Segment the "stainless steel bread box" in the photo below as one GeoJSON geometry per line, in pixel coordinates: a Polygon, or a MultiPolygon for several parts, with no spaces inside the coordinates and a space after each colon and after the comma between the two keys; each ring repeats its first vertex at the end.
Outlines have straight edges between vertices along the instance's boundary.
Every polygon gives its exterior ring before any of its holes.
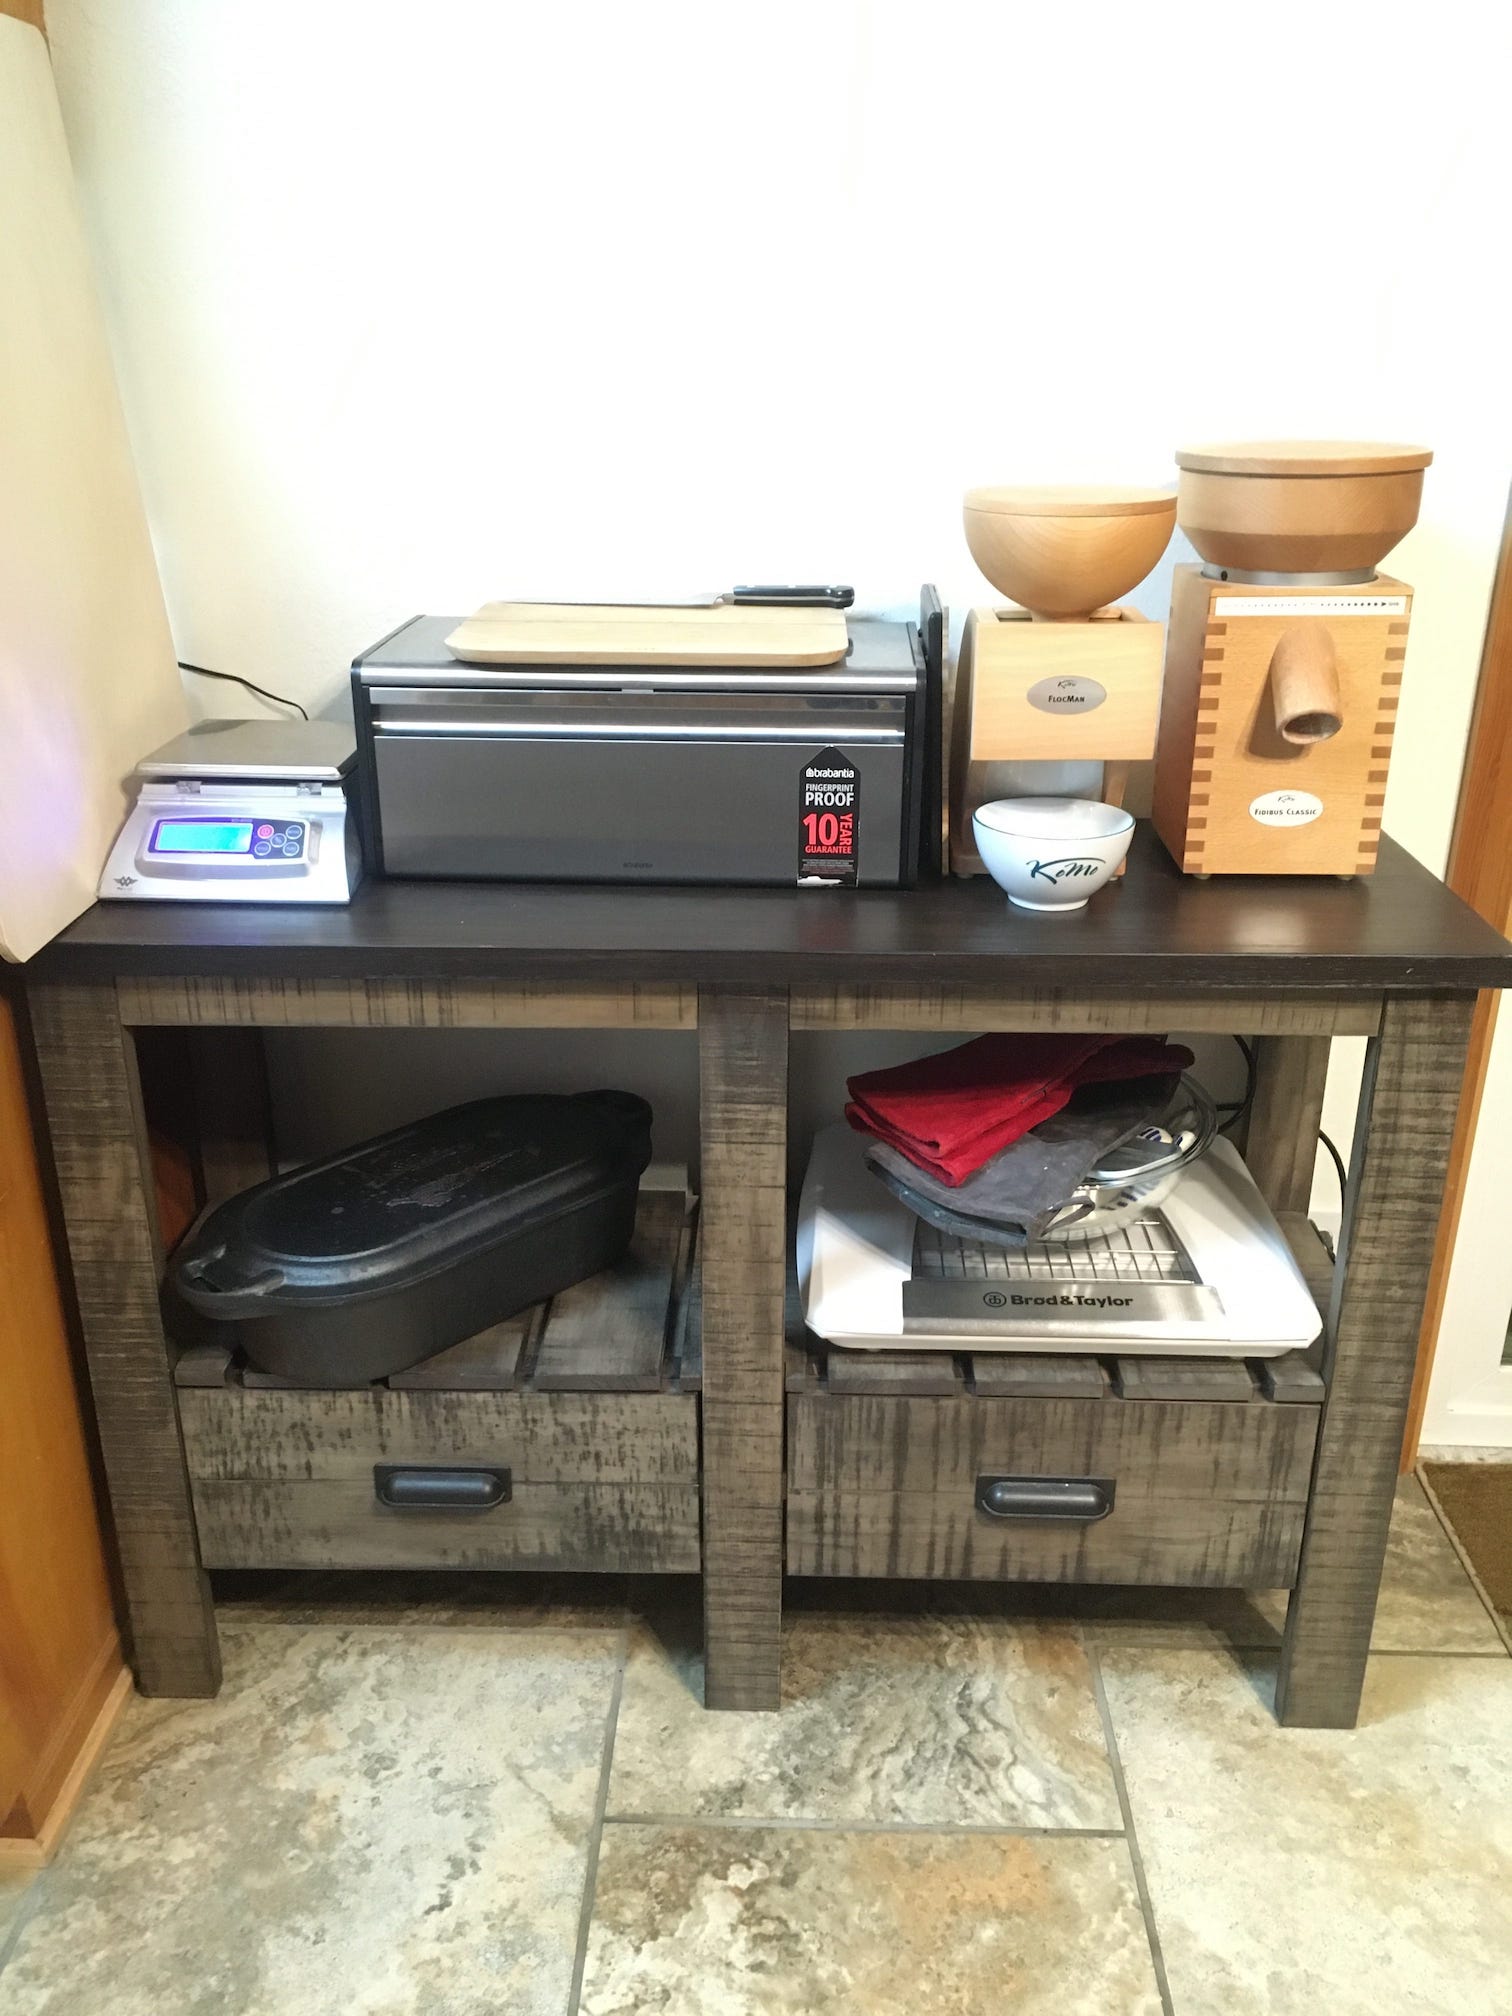
{"type": "Polygon", "coordinates": [[[371,866],[384,876],[792,885],[807,882],[896,887],[938,872],[941,611],[933,590],[925,589],[919,624],[851,615],[847,656],[837,664],[806,668],[477,665],[459,662],[445,647],[457,618],[417,617],[355,659],[353,688],[364,836],[371,866]]]}

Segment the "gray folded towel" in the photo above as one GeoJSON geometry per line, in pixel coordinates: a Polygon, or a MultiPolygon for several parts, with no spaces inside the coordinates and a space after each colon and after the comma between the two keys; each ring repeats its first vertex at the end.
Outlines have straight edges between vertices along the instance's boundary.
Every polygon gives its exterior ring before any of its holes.
{"type": "Polygon", "coordinates": [[[873,1164],[873,1172],[914,1215],[942,1232],[972,1242],[1004,1249],[1021,1251],[1028,1245],[1028,1235],[1024,1227],[1006,1222],[996,1222],[972,1217],[955,1212],[912,1190],[891,1173],[873,1164]]]}
{"type": "Polygon", "coordinates": [[[1163,1114],[1171,1097],[1173,1078],[1159,1077],[1087,1085],[1062,1110],[1008,1146],[958,1186],[948,1186],[889,1143],[873,1139],[866,1148],[866,1165],[913,1211],[941,1229],[1008,1247],[1042,1235],[1078,1186],[1112,1149],[1163,1114]]]}

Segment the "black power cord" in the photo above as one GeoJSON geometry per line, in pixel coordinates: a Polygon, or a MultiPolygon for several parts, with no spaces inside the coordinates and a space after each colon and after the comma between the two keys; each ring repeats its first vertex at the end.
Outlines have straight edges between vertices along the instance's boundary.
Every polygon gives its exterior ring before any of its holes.
{"type": "Polygon", "coordinates": [[[1246,1084],[1242,1100],[1220,1103],[1217,1110],[1228,1117],[1220,1122],[1220,1131],[1227,1132],[1239,1123],[1248,1113],[1252,1104],[1256,1086],[1256,1077],[1254,1055],[1251,1045],[1241,1036],[1233,1035],[1232,1039],[1243,1054],[1246,1070],[1246,1084]]]}
{"type": "MultiPolygon", "coordinates": [[[[1230,1116],[1221,1122],[1220,1131],[1226,1132],[1249,1112],[1257,1085],[1254,1055],[1251,1044],[1242,1037],[1235,1034],[1232,1038],[1243,1054],[1246,1066],[1246,1087],[1241,1101],[1220,1103],[1217,1111],[1230,1116]]],[[[1331,1159],[1337,1175],[1342,1215],[1347,1189],[1347,1172],[1339,1150],[1327,1133],[1320,1130],[1318,1140],[1331,1159]]]]}
{"type": "Polygon", "coordinates": [[[185,661],[177,661],[179,669],[203,677],[235,683],[255,694],[276,704],[291,708],[308,722],[309,718],[306,708],[298,701],[271,691],[242,676],[205,667],[185,661]]]}
{"type": "Polygon", "coordinates": [[[1326,1132],[1319,1131],[1319,1141],[1332,1160],[1337,1176],[1340,1195],[1341,1216],[1344,1208],[1347,1190],[1347,1175],[1344,1163],[1338,1148],[1326,1132]]]}

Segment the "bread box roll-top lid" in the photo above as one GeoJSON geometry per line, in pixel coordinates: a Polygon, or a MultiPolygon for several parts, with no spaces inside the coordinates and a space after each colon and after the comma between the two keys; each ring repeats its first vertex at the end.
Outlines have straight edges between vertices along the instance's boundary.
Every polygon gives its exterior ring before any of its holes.
{"type": "Polygon", "coordinates": [[[311,1306],[387,1295],[533,1226],[547,1227],[563,1214],[639,1176],[650,1159],[650,1107],[630,1093],[604,1091],[575,1095],[509,1095],[461,1104],[280,1176],[233,1197],[210,1214],[174,1258],[175,1285],[193,1307],[222,1319],[261,1315],[272,1306],[311,1306]]]}
{"type": "Polygon", "coordinates": [[[1184,471],[1241,476],[1328,477],[1388,475],[1424,470],[1432,462],[1432,451],[1418,446],[1372,442],[1291,440],[1287,441],[1247,441],[1207,444],[1176,451],[1177,467],[1184,471]]]}

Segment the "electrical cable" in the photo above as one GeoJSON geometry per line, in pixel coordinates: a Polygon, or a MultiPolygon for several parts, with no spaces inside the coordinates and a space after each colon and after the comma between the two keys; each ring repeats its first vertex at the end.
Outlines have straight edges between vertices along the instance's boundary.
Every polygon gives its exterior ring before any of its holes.
{"type": "Polygon", "coordinates": [[[1347,1190],[1347,1174],[1343,1160],[1337,1147],[1328,1135],[1320,1130],[1319,1141],[1332,1160],[1337,1174],[1340,1196],[1341,1215],[1344,1208],[1347,1190]]]}
{"type": "Polygon", "coordinates": [[[236,683],[262,698],[293,709],[308,722],[309,716],[304,706],[296,700],[276,693],[241,676],[223,671],[215,670],[185,661],[177,661],[179,669],[199,676],[236,683]]]}
{"type": "Polygon", "coordinates": [[[1246,1070],[1246,1082],[1244,1094],[1239,1102],[1223,1102],[1217,1109],[1229,1116],[1220,1123],[1220,1131],[1227,1132],[1241,1121],[1249,1111],[1252,1104],[1256,1087],[1256,1075],[1253,1048],[1242,1036],[1233,1035],[1232,1039],[1239,1048],[1244,1057],[1246,1070]]]}

